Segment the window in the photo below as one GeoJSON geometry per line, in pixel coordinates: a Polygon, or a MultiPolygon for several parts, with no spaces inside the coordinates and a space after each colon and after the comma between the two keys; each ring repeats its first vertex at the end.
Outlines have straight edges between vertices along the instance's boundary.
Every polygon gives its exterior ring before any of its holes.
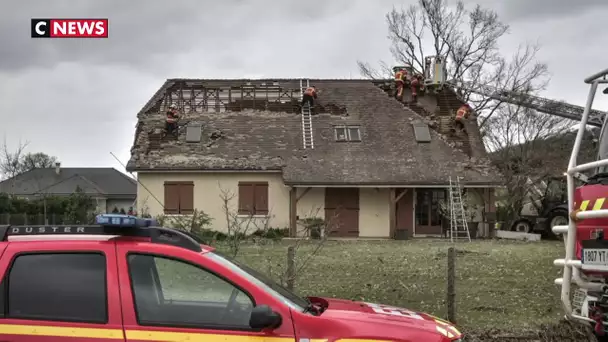
{"type": "Polygon", "coordinates": [[[164,182],[164,214],[181,214],[188,215],[193,213],[193,190],[194,186],[193,182],[164,182]]]}
{"type": "Polygon", "coordinates": [[[269,211],[268,208],[268,182],[239,182],[239,209],[238,211],[239,215],[267,215],[269,211]]]}
{"type": "Polygon", "coordinates": [[[97,253],[63,253],[61,254],[30,254],[18,256],[14,261],[8,275],[8,282],[3,281],[4,286],[8,287],[7,317],[21,319],[45,320],[94,323],[107,323],[106,261],[105,256],[97,253]]]}
{"type": "Polygon", "coordinates": [[[200,125],[188,125],[186,128],[186,142],[192,142],[194,143],[201,142],[202,130],[202,125],[198,124],[200,125]]]}
{"type": "Polygon", "coordinates": [[[431,137],[429,128],[427,124],[419,122],[415,123],[412,123],[414,130],[415,137],[416,141],[420,143],[423,142],[429,142],[431,141],[431,137]]]}
{"type": "MultiPolygon", "coordinates": [[[[304,312],[308,304],[307,300],[300,297],[295,293],[274,281],[267,276],[229,257],[224,255],[217,251],[206,253],[209,258],[234,272],[239,274],[261,288],[276,299],[282,302],[291,308],[300,312],[304,312]]],[[[315,312],[307,312],[312,314],[315,312]]]]}
{"type": "Polygon", "coordinates": [[[156,256],[140,254],[131,254],[128,258],[129,268],[138,321],[142,325],[159,325],[174,326],[235,329],[249,329],[249,320],[251,311],[255,304],[247,294],[235,286],[216,275],[191,264],[173,259],[156,256]]]}
{"type": "MultiPolygon", "coordinates": [[[[439,213],[439,203],[443,201],[448,206],[446,190],[440,189],[417,189],[416,194],[415,215],[416,225],[421,226],[439,226],[441,223],[441,217],[439,213]]],[[[463,198],[465,195],[463,192],[463,198]]]]}
{"type": "Polygon", "coordinates": [[[360,128],[357,126],[334,126],[335,138],[336,141],[361,141],[360,128]]]}

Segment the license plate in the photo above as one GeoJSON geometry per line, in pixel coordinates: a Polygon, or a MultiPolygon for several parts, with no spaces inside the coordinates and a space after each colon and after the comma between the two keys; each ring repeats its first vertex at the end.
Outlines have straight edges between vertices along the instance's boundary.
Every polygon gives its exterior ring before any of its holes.
{"type": "Polygon", "coordinates": [[[582,252],[583,256],[582,260],[582,264],[589,265],[608,266],[608,249],[583,249],[582,252]]]}

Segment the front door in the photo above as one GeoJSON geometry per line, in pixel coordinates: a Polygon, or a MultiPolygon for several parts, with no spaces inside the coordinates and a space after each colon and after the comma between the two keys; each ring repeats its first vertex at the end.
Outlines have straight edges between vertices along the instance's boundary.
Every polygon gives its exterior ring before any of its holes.
{"type": "Polygon", "coordinates": [[[124,327],[127,341],[195,341],[218,340],[237,342],[261,341],[278,337],[284,337],[284,342],[293,342],[295,338],[289,308],[273,300],[252,283],[249,283],[237,273],[208,261],[202,254],[184,253],[172,247],[159,249],[158,244],[142,243],[137,246],[125,245],[118,245],[118,264],[121,286],[121,296],[123,305],[124,327]],[[282,317],[283,323],[275,329],[254,330],[249,327],[249,320],[253,306],[267,304],[282,317]]]}
{"type": "Polygon", "coordinates": [[[326,188],[325,195],[325,218],[329,236],[340,237],[359,237],[359,188],[326,188]]]}
{"type": "Polygon", "coordinates": [[[415,218],[416,222],[415,235],[442,235],[441,220],[441,216],[439,212],[439,205],[440,201],[446,201],[447,197],[445,189],[435,189],[430,188],[426,189],[417,189],[416,192],[415,218]]]}
{"type": "Polygon", "coordinates": [[[396,208],[395,212],[396,216],[396,231],[407,231],[408,237],[413,235],[412,227],[413,221],[413,189],[399,188],[395,190],[395,194],[398,199],[396,203],[396,208]]]}

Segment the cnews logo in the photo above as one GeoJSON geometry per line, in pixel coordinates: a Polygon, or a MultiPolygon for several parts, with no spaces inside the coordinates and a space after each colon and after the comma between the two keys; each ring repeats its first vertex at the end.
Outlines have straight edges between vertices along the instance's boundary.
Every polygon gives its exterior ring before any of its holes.
{"type": "Polygon", "coordinates": [[[108,19],[31,19],[31,38],[108,38],[108,19]]]}

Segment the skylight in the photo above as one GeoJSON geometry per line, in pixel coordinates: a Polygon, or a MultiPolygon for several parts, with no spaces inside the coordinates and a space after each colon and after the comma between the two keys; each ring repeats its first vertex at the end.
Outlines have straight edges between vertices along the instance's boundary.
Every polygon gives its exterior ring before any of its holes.
{"type": "Polygon", "coordinates": [[[426,123],[416,122],[417,123],[412,123],[414,129],[415,137],[416,141],[420,143],[426,143],[431,142],[431,137],[429,128],[427,124],[426,123]]]}

